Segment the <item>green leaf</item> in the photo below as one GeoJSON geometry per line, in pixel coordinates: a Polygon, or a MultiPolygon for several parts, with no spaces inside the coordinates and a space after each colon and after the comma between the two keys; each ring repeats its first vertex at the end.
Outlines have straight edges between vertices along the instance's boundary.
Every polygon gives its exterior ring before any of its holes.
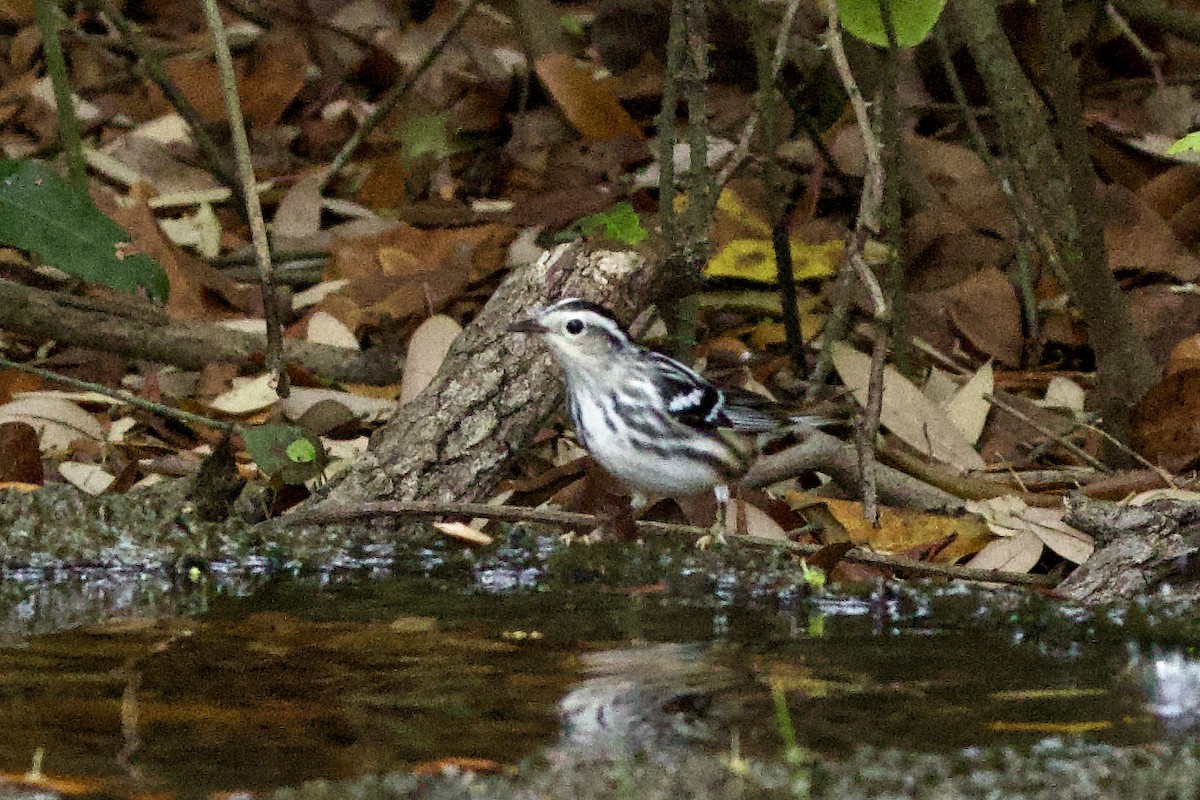
{"type": "Polygon", "coordinates": [[[564,31],[572,36],[582,39],[585,38],[587,34],[585,18],[581,14],[575,13],[567,13],[559,16],[559,24],[564,31]]]}
{"type": "Polygon", "coordinates": [[[76,191],[51,170],[35,161],[0,160],[0,243],[36,254],[47,264],[87,282],[125,291],[143,289],[154,299],[165,300],[169,290],[166,274],[154,260],[144,254],[124,255],[121,247],[128,242],[128,234],[112,220],[99,211],[86,194],[76,191]]]}
{"type": "Polygon", "coordinates": [[[453,154],[456,150],[448,128],[448,116],[444,114],[430,114],[410,118],[403,123],[399,132],[404,159],[413,160],[425,155],[431,155],[437,158],[444,158],[453,154]]]}
{"type": "Polygon", "coordinates": [[[800,563],[802,577],[804,581],[810,588],[819,590],[825,587],[827,579],[825,572],[821,568],[810,566],[803,558],[800,563]]]}
{"type": "Polygon", "coordinates": [[[317,452],[316,448],[310,440],[306,438],[293,440],[286,448],[285,453],[293,463],[302,464],[310,463],[316,460],[317,456],[317,452]]]}
{"type": "Polygon", "coordinates": [[[629,245],[638,245],[650,235],[642,225],[637,213],[630,203],[623,201],[602,212],[582,218],[576,224],[578,228],[585,236],[592,237],[602,236],[629,245]]]}
{"type": "Polygon", "coordinates": [[[1196,131],[1188,134],[1172,144],[1167,150],[1167,155],[1176,155],[1186,152],[1200,152],[1200,131],[1196,131]]]}
{"type": "Polygon", "coordinates": [[[319,438],[298,427],[286,425],[266,424],[242,430],[242,437],[248,450],[255,462],[265,474],[289,484],[299,484],[321,474],[326,462],[325,452],[319,438]]]}
{"type": "MultiPolygon", "coordinates": [[[[927,36],[937,22],[947,0],[893,0],[888,5],[897,42],[900,47],[915,47],[927,36]]],[[[878,47],[885,47],[889,45],[885,29],[883,25],[879,0],[837,0],[840,21],[845,30],[858,38],[878,47]]]]}

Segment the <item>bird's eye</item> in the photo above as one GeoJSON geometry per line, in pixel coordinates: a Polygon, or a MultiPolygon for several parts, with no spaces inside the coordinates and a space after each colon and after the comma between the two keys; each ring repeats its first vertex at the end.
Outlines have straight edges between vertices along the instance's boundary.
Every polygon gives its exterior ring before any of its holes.
{"type": "Polygon", "coordinates": [[[565,328],[568,333],[573,335],[577,335],[583,331],[584,327],[584,323],[578,319],[571,319],[566,324],[565,328]]]}

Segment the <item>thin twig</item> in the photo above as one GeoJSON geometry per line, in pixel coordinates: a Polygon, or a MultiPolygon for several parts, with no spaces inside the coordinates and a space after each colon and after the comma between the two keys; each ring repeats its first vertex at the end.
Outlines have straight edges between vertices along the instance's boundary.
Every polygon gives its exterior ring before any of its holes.
{"type": "Polygon", "coordinates": [[[696,281],[711,252],[709,232],[717,203],[717,197],[712,174],[707,162],[708,144],[707,83],[709,76],[708,49],[710,45],[708,31],[707,0],[681,0],[685,5],[684,67],[680,79],[688,112],[688,124],[689,166],[686,183],[687,203],[683,221],[682,252],[683,263],[688,267],[688,280],[696,281]]]}
{"type": "Polygon", "coordinates": [[[855,230],[847,247],[847,262],[871,297],[876,337],[872,354],[867,401],[862,415],[856,423],[856,446],[859,458],[862,484],[863,516],[874,525],[879,525],[880,514],[877,497],[875,466],[875,449],[881,417],[884,362],[888,345],[888,334],[891,312],[879,282],[863,257],[863,250],[869,236],[878,235],[883,207],[885,178],[882,146],[875,132],[870,112],[850,68],[841,39],[837,4],[831,0],[826,4],[829,21],[826,39],[835,67],[850,100],[863,141],[866,162],[863,188],[855,230]]]}
{"type": "MultiPolygon", "coordinates": [[[[771,238],[776,267],[776,276],[780,298],[788,355],[797,377],[803,379],[808,377],[808,366],[805,356],[805,345],[801,324],[796,287],[791,242],[790,220],[799,199],[794,195],[785,199],[772,225],[771,238]]],[[[776,191],[782,191],[784,187],[778,187],[776,191]]]]}
{"type": "Polygon", "coordinates": [[[216,0],[201,0],[206,21],[213,39],[214,51],[223,94],[245,207],[255,252],[265,317],[267,345],[265,355],[266,368],[274,373],[274,389],[280,397],[288,396],[288,381],[282,346],[282,327],[279,308],[274,287],[272,261],[260,199],[255,189],[256,184],[247,134],[237,89],[236,78],[231,52],[216,0]]]}
{"type": "Polygon", "coordinates": [[[130,405],[189,423],[226,431],[231,430],[238,431],[242,429],[236,424],[214,419],[153,402],[121,390],[112,389],[104,385],[62,375],[37,367],[0,358],[0,367],[16,370],[79,389],[98,393],[130,405]]]}
{"type": "Polygon", "coordinates": [[[777,150],[781,138],[779,76],[786,55],[791,26],[798,6],[797,0],[792,0],[786,10],[779,34],[769,58],[766,54],[762,34],[755,35],[758,70],[757,114],[761,117],[761,134],[759,140],[765,181],[769,192],[768,206],[772,221],[771,239],[775,259],[777,288],[780,298],[788,354],[794,371],[799,378],[808,378],[808,372],[795,283],[790,224],[799,198],[778,161],[777,150]]]}
{"type": "Polygon", "coordinates": [[[408,94],[461,28],[480,0],[466,0],[451,23],[402,82],[393,86],[380,100],[374,109],[347,141],[323,174],[318,190],[323,193],[341,170],[345,167],[364,140],[408,94]]]}
{"type": "MultiPolygon", "coordinates": [[[[760,86],[759,102],[748,118],[739,137],[738,142],[716,179],[715,190],[718,195],[746,159],[764,111],[763,92],[765,87],[760,86]]],[[[785,61],[791,31],[801,0],[788,0],[780,26],[773,52],[769,73],[770,77],[769,84],[773,92],[785,61]]]]}
{"type": "MultiPolygon", "coordinates": [[[[602,523],[602,519],[592,515],[550,509],[470,503],[411,501],[381,501],[349,506],[334,506],[278,518],[265,524],[286,527],[355,523],[381,518],[425,518],[455,516],[547,524],[560,527],[594,529],[602,523]]],[[[842,557],[846,560],[886,567],[910,574],[1021,585],[1051,586],[1058,582],[1050,576],[997,571],[915,561],[902,557],[871,552],[862,548],[854,548],[842,557]]],[[[811,555],[823,549],[824,545],[808,545],[757,536],[732,536],[727,541],[769,549],[779,548],[802,555],[811,555]]],[[[706,527],[645,521],[635,521],[639,533],[686,536],[695,539],[709,532],[706,527]]]]}
{"type": "Polygon", "coordinates": [[[55,98],[58,133],[64,150],[69,183],[78,191],[85,192],[87,187],[86,165],[83,154],[79,120],[74,107],[74,102],[59,34],[59,6],[50,0],[34,0],[33,4],[38,28],[43,42],[43,51],[55,98]]]}
{"type": "Polygon", "coordinates": [[[237,196],[240,204],[244,207],[245,202],[240,185],[228,168],[226,156],[209,134],[204,119],[166,72],[159,54],[147,44],[135,25],[127,18],[113,0],[101,0],[96,4],[120,35],[125,45],[135,56],[137,69],[143,72],[159,89],[167,101],[188,125],[190,135],[206,162],[209,173],[237,196]]]}
{"type": "Polygon", "coordinates": [[[1047,428],[1002,399],[992,394],[984,393],[983,398],[1001,410],[1030,427],[1047,438],[1057,443],[1098,471],[1109,474],[1112,470],[1090,454],[1064,437],[1047,428]]]}
{"type": "Polygon", "coordinates": [[[1154,464],[1109,433],[1096,425],[1089,423],[1084,423],[1083,427],[1098,434],[1111,444],[1129,455],[1144,466],[1154,472],[1171,488],[1179,488],[1172,475],[1161,467],[1154,464]]]}
{"type": "Polygon", "coordinates": [[[1161,67],[1162,56],[1151,49],[1136,32],[1112,2],[1105,4],[1105,11],[1110,20],[1126,39],[1131,43],[1147,64],[1151,71],[1156,86],[1161,89],[1165,86],[1165,81],[1161,67]]]}

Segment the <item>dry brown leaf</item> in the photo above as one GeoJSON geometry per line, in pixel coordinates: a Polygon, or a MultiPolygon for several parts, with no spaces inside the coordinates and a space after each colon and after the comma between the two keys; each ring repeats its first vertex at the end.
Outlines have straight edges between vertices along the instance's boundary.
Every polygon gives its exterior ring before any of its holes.
{"type": "Polygon", "coordinates": [[[102,441],[104,437],[103,429],[93,415],[85,411],[74,403],[54,396],[43,397],[40,392],[24,393],[10,402],[0,406],[0,423],[11,422],[23,422],[34,428],[38,434],[40,447],[43,452],[66,451],[73,441],[81,438],[102,441]]]}
{"type": "Polygon", "coordinates": [[[786,531],[762,509],[741,499],[733,499],[728,505],[725,520],[727,535],[741,534],[779,541],[787,541],[786,531]],[[740,530],[744,520],[745,530],[740,530]]]}
{"type": "Polygon", "coordinates": [[[334,346],[356,351],[361,350],[359,341],[353,333],[334,316],[326,312],[317,311],[306,322],[306,338],[309,342],[334,346]]]}
{"type": "Polygon", "coordinates": [[[1048,385],[1044,396],[1038,403],[1044,407],[1064,410],[1076,415],[1081,415],[1084,410],[1086,399],[1086,391],[1079,383],[1064,376],[1054,375],[1048,385]]]}
{"type": "Polygon", "coordinates": [[[80,463],[67,461],[58,465],[58,470],[63,479],[82,491],[90,495],[97,496],[108,490],[116,480],[116,477],[106,471],[97,464],[80,463]]]}
{"type": "Polygon", "coordinates": [[[612,139],[626,134],[640,141],[644,136],[640,128],[625,109],[621,106],[611,88],[595,79],[591,69],[576,62],[574,58],[563,53],[549,53],[537,59],[535,66],[536,73],[563,114],[583,137],[589,139],[612,139]]]}
{"type": "MultiPolygon", "coordinates": [[[[1015,367],[1020,364],[1023,344],[1020,311],[1014,289],[992,262],[973,270],[967,277],[952,286],[931,291],[913,291],[908,296],[912,329],[935,348],[943,352],[951,352],[962,346],[962,339],[966,338],[979,352],[1003,365],[1015,367]]],[[[930,277],[940,280],[946,270],[939,265],[930,277]]]]}
{"type": "Polygon", "coordinates": [[[247,310],[258,304],[257,288],[239,285],[227,276],[206,264],[200,259],[176,246],[164,235],[147,203],[148,187],[138,186],[131,191],[132,205],[119,204],[110,191],[97,188],[91,193],[99,208],[130,234],[132,252],[144,253],[155,259],[166,272],[171,288],[166,310],[173,316],[184,319],[211,319],[221,313],[215,298],[219,297],[234,307],[247,310]]]}
{"type": "Polygon", "coordinates": [[[232,388],[216,397],[208,403],[210,408],[226,414],[238,416],[248,414],[268,408],[280,399],[275,390],[273,373],[264,373],[254,378],[234,378],[232,388]]]}
{"type": "Polygon", "coordinates": [[[292,310],[299,310],[316,304],[330,295],[349,285],[349,280],[324,281],[296,293],[292,296],[292,310]]]}
{"type": "Polygon", "coordinates": [[[12,399],[16,394],[35,391],[41,388],[45,384],[41,378],[15,369],[0,370],[0,404],[5,403],[12,399]]]}
{"type": "Polygon", "coordinates": [[[954,325],[975,348],[987,356],[1013,367],[1020,365],[1023,344],[1020,309],[1014,287],[1000,270],[992,265],[979,271],[949,290],[949,315],[954,325]]]}
{"type": "Polygon", "coordinates": [[[1040,559],[1043,551],[1043,542],[1031,532],[1025,531],[1014,536],[996,539],[991,542],[964,566],[971,568],[997,570],[1020,573],[1026,573],[1036,565],[1040,559]]]}
{"type": "Polygon", "coordinates": [[[400,158],[393,154],[367,160],[359,165],[367,171],[354,198],[359,202],[371,208],[394,208],[401,205],[409,199],[405,188],[410,175],[409,171],[400,158]]]}
{"type": "Polygon", "coordinates": [[[980,368],[954,395],[944,406],[949,420],[963,435],[966,440],[973,445],[977,444],[982,433],[992,404],[985,397],[994,393],[994,372],[990,361],[980,368]]]}
{"type": "Polygon", "coordinates": [[[396,404],[388,399],[367,397],[354,393],[329,389],[306,387],[291,387],[288,397],[283,399],[280,404],[281,410],[286,418],[293,421],[302,417],[310,408],[319,403],[329,401],[337,402],[346,408],[351,414],[367,423],[375,423],[383,421],[395,409],[396,404]]]}
{"type": "Polygon", "coordinates": [[[1154,464],[1174,470],[1181,469],[1200,458],[1200,369],[1170,374],[1148,391],[1135,407],[1133,416],[1135,426],[1130,441],[1134,449],[1154,464]]]}
{"type": "Polygon", "coordinates": [[[1177,344],[1171,353],[1164,371],[1168,375],[1184,371],[1200,369],[1200,333],[1187,338],[1177,344]]]}
{"type": "Polygon", "coordinates": [[[1164,220],[1139,197],[1130,190],[1117,184],[1103,184],[1097,190],[1097,197],[1103,203],[1106,217],[1105,242],[1110,269],[1115,270],[1131,270],[1141,275],[1154,274],[1165,274],[1182,281],[1194,281],[1200,278],[1200,260],[1185,248],[1164,220]]]}
{"type": "Polygon", "coordinates": [[[1008,206],[998,182],[986,163],[971,149],[963,145],[909,134],[905,139],[906,149],[912,154],[915,165],[922,171],[948,208],[958,214],[973,230],[984,231],[1003,239],[1012,239],[1017,233],[1017,228],[1008,211],[1008,206]]]}
{"type": "MultiPolygon", "coordinates": [[[[901,440],[919,452],[964,471],[983,469],[985,464],[980,456],[948,419],[945,412],[928,401],[919,389],[892,367],[886,366],[883,375],[884,388],[881,419],[882,424],[901,440]]],[[[865,406],[868,392],[870,365],[870,357],[839,341],[832,348],[833,364],[844,384],[850,389],[860,406],[865,406]]]]}
{"type": "Polygon", "coordinates": [[[493,537],[463,523],[459,522],[435,522],[431,525],[441,533],[457,540],[473,546],[488,546],[494,541],[493,537]]]}
{"type": "Polygon", "coordinates": [[[406,357],[399,401],[402,405],[417,397],[432,381],[454,341],[462,331],[461,326],[453,319],[445,315],[434,315],[420,325],[411,336],[406,357]]]}
{"type": "Polygon", "coordinates": [[[946,406],[961,387],[960,383],[951,377],[950,373],[934,367],[930,372],[922,387],[922,392],[930,402],[940,406],[946,406]]]}
{"type": "Polygon", "coordinates": [[[175,145],[158,141],[140,132],[135,128],[105,145],[101,152],[137,175],[139,180],[151,185],[157,195],[165,195],[217,189],[220,185],[209,171],[187,163],[181,159],[175,145]]]}
{"type": "Polygon", "coordinates": [[[1066,513],[1065,507],[1056,509],[1032,507],[1013,494],[981,501],[970,501],[965,506],[967,510],[983,517],[992,532],[1001,537],[1012,537],[1025,533],[1031,533],[1053,551],[1064,558],[1077,564],[1085,562],[1094,550],[1094,541],[1092,537],[1077,530],[1062,521],[1066,513]]]}
{"type": "Polygon", "coordinates": [[[44,473],[37,432],[32,426],[25,422],[0,422],[0,482],[6,483],[11,482],[41,484],[44,479],[44,473]]]}
{"type": "MultiPolygon", "coordinates": [[[[253,65],[248,68],[249,59],[240,57],[234,66],[244,115],[255,129],[266,129],[275,125],[302,88],[308,71],[309,63],[303,37],[281,26],[261,37],[253,52],[253,65]]],[[[207,122],[220,122],[226,119],[225,104],[215,63],[211,58],[198,59],[190,52],[168,59],[164,64],[167,73],[186,98],[207,122]]],[[[163,113],[170,109],[170,105],[158,95],[163,113]]]]}
{"type": "MultiPolygon", "coordinates": [[[[1137,194],[1158,216],[1169,220],[1182,208],[1200,195],[1200,165],[1190,164],[1177,164],[1167,168],[1138,188],[1137,194]]],[[[1172,227],[1178,236],[1180,232],[1172,223],[1172,227]]]]}
{"type": "Polygon", "coordinates": [[[264,35],[255,48],[259,57],[249,71],[239,75],[238,87],[245,117],[256,128],[266,128],[277,124],[285,111],[303,88],[310,64],[303,34],[280,24],[264,35]]]}
{"type": "Polygon", "coordinates": [[[323,203],[321,192],[322,172],[312,172],[300,178],[286,193],[280,202],[272,221],[273,245],[282,249],[287,241],[292,240],[304,239],[317,233],[319,229],[323,203]]]}
{"type": "Polygon", "coordinates": [[[338,238],[334,246],[326,279],[346,279],[351,282],[340,291],[322,300],[317,307],[332,314],[357,334],[362,327],[376,325],[385,317],[400,319],[431,310],[436,312],[473,282],[479,282],[504,266],[506,249],[516,230],[508,226],[491,224],[457,229],[422,230],[405,224],[384,232],[358,238],[338,238]]]}
{"type": "Polygon", "coordinates": [[[1055,509],[1047,508],[1031,507],[1022,515],[1031,526],[1031,530],[1049,548],[1060,556],[1076,564],[1083,564],[1095,550],[1094,538],[1070,526],[1063,521],[1066,511],[1062,508],[1055,509]]]}
{"type": "MultiPolygon", "coordinates": [[[[1047,436],[1034,429],[1029,423],[1007,412],[1000,412],[991,415],[978,449],[989,463],[1006,462],[1017,469],[1029,464],[1031,444],[1039,444],[1047,440],[1047,436]]],[[[1055,411],[1041,407],[1032,400],[1017,393],[998,390],[994,394],[995,398],[1031,420],[1039,429],[1047,431],[1054,436],[1068,436],[1079,427],[1074,419],[1055,411]]]]}
{"type": "Polygon", "coordinates": [[[1152,285],[1133,288],[1126,292],[1130,305],[1130,311],[1137,335],[1145,339],[1153,359],[1160,365],[1167,363],[1173,349],[1180,343],[1200,330],[1200,295],[1190,292],[1179,292],[1166,285],[1152,285]]]}

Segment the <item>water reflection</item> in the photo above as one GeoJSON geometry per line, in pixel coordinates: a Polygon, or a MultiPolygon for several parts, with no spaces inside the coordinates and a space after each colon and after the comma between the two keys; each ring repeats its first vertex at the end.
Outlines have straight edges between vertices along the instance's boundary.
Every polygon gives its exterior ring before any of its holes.
{"type": "Polygon", "coordinates": [[[1095,739],[1120,743],[1143,741],[1157,733],[1137,694],[1121,676],[1123,648],[1091,646],[1072,659],[1055,658],[1031,646],[1013,646],[1010,635],[950,624],[871,613],[872,603],[817,604],[789,612],[690,606],[656,594],[583,588],[571,591],[494,594],[447,589],[423,577],[327,585],[301,581],[272,582],[248,598],[207,596],[203,615],[136,616],[33,639],[23,646],[0,649],[0,716],[7,722],[0,744],[0,771],[23,774],[41,748],[45,773],[83,779],[93,791],[121,795],[163,790],[192,795],[404,769],[445,758],[468,758],[500,767],[547,748],[603,749],[615,743],[655,749],[685,746],[727,750],[735,737],[746,754],[773,755],[780,746],[770,693],[782,689],[802,745],[835,756],[865,744],[944,750],[1001,741],[1033,741],[1049,732],[1078,730],[1095,739]]]}

